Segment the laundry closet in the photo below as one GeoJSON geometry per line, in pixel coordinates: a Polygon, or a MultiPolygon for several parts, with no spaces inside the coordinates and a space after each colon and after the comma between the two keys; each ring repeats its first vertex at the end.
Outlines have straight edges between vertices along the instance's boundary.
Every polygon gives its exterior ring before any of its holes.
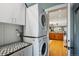
{"type": "Polygon", "coordinates": [[[25,26],[25,14],[26,8],[25,10],[26,7],[24,3],[0,3],[0,56],[32,56],[32,44],[31,43],[27,43],[23,42],[23,37],[22,39],[23,33],[23,26],[25,26]]]}

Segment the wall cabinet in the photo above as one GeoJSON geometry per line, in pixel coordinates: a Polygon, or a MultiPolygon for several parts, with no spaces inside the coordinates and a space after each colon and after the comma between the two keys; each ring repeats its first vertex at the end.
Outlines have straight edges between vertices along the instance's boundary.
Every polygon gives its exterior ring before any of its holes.
{"type": "Polygon", "coordinates": [[[11,5],[12,7],[12,4],[2,3],[0,3],[0,22],[12,23],[11,22],[11,16],[10,18],[12,10],[12,9],[11,5]]]}
{"type": "Polygon", "coordinates": [[[0,3],[0,22],[9,23],[21,25],[25,25],[25,4],[23,3],[0,3]]]}

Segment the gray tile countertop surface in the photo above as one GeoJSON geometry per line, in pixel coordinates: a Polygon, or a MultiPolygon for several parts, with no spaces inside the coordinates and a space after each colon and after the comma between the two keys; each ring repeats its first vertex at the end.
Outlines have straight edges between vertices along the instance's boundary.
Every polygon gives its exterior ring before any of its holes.
{"type": "Polygon", "coordinates": [[[30,43],[20,42],[16,42],[18,43],[13,43],[9,45],[4,46],[0,48],[0,56],[7,56],[11,54],[20,50],[23,48],[27,47],[31,45],[30,43]]]}

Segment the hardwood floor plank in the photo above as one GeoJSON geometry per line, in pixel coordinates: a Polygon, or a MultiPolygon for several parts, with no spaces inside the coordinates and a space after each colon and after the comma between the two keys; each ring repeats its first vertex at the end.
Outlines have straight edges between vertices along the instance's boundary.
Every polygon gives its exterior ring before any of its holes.
{"type": "Polygon", "coordinates": [[[49,45],[49,56],[67,56],[67,50],[64,46],[63,41],[55,40],[50,40],[49,45]]]}

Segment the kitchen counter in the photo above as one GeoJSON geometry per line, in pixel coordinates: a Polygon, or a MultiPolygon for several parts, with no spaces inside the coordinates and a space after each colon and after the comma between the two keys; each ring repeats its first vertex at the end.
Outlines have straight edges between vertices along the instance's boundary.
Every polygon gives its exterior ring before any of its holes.
{"type": "Polygon", "coordinates": [[[1,47],[0,50],[0,56],[8,56],[14,53],[27,47],[33,44],[29,43],[21,42],[16,42],[18,43],[15,43],[1,47]]]}
{"type": "Polygon", "coordinates": [[[63,40],[64,34],[63,32],[50,32],[49,35],[50,40],[63,40]]]}

